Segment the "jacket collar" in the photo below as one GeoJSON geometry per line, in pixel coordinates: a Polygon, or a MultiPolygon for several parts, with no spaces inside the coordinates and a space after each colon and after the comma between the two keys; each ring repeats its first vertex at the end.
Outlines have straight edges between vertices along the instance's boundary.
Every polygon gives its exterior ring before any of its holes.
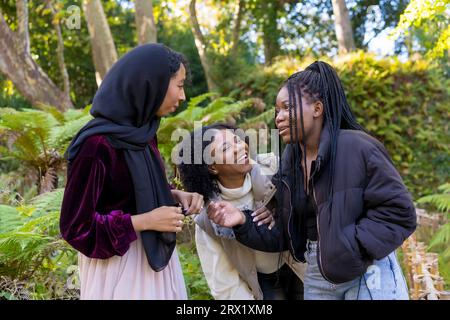
{"type": "MultiPolygon", "coordinates": [[[[331,138],[330,131],[329,127],[327,123],[325,123],[322,130],[318,150],[318,155],[316,161],[316,167],[318,172],[323,168],[323,164],[328,162],[330,157],[330,148],[331,138]]],[[[283,151],[282,164],[283,176],[290,176],[291,172],[291,160],[293,149],[292,145],[290,144],[286,146],[284,153],[283,151]]]]}

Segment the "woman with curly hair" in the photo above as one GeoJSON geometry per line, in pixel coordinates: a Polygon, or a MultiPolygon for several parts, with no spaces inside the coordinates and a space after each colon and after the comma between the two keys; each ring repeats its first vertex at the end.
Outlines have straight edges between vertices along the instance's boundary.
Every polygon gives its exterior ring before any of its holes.
{"type": "MultiPolygon", "coordinates": [[[[259,164],[249,159],[248,152],[248,145],[232,132],[232,127],[216,124],[194,131],[184,144],[180,154],[184,161],[178,167],[184,187],[187,191],[202,194],[208,207],[233,207],[246,213],[256,226],[270,232],[273,225],[273,218],[268,208],[273,206],[272,200],[276,190],[268,174],[271,162],[278,160],[272,155],[258,155],[259,164]],[[201,141],[201,151],[195,149],[195,145],[201,141]],[[196,160],[195,150],[199,155],[196,160]]],[[[289,252],[276,249],[266,252],[251,249],[236,241],[232,228],[222,227],[209,220],[206,208],[195,217],[196,227],[195,235],[197,250],[206,279],[214,299],[303,299],[302,284],[300,278],[303,274],[303,264],[295,262],[289,252]]]]}

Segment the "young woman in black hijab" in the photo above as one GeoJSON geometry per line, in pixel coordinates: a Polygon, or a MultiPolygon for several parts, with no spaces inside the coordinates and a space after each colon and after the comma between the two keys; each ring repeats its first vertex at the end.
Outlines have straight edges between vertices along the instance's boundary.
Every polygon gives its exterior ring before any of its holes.
{"type": "Polygon", "coordinates": [[[182,55],[161,44],[147,44],[134,49],[125,55],[111,68],[94,97],[91,113],[94,118],[83,127],[73,140],[67,152],[67,158],[69,162],[67,182],[61,211],[60,228],[63,238],[80,252],[79,261],[81,288],[81,299],[187,299],[182,272],[175,247],[176,239],[175,233],[181,231],[183,215],[178,203],[182,203],[188,214],[199,212],[203,205],[203,198],[200,194],[170,190],[165,174],[164,166],[158,150],[156,134],[161,118],[175,111],[181,101],[185,100],[184,83],[186,76],[186,61],[182,55]]]}

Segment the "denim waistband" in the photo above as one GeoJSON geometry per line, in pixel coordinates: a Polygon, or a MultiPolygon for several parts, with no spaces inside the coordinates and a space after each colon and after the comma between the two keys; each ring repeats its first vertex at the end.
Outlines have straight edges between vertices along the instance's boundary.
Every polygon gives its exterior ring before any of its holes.
{"type": "Polygon", "coordinates": [[[306,248],[309,251],[313,251],[314,253],[317,249],[318,243],[317,241],[313,241],[308,239],[307,241],[306,248]]]}

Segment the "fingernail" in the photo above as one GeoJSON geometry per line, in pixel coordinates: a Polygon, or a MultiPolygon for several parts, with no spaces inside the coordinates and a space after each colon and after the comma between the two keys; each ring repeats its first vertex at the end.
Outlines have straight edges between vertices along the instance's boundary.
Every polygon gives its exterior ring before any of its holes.
{"type": "Polygon", "coordinates": [[[255,216],[255,213],[252,213],[251,216],[255,216]]]}
{"type": "Polygon", "coordinates": [[[259,227],[262,223],[263,222],[258,222],[257,226],[258,225],[259,227]]]}
{"type": "Polygon", "coordinates": [[[257,221],[256,216],[254,219],[253,217],[253,222],[257,221]]]}

